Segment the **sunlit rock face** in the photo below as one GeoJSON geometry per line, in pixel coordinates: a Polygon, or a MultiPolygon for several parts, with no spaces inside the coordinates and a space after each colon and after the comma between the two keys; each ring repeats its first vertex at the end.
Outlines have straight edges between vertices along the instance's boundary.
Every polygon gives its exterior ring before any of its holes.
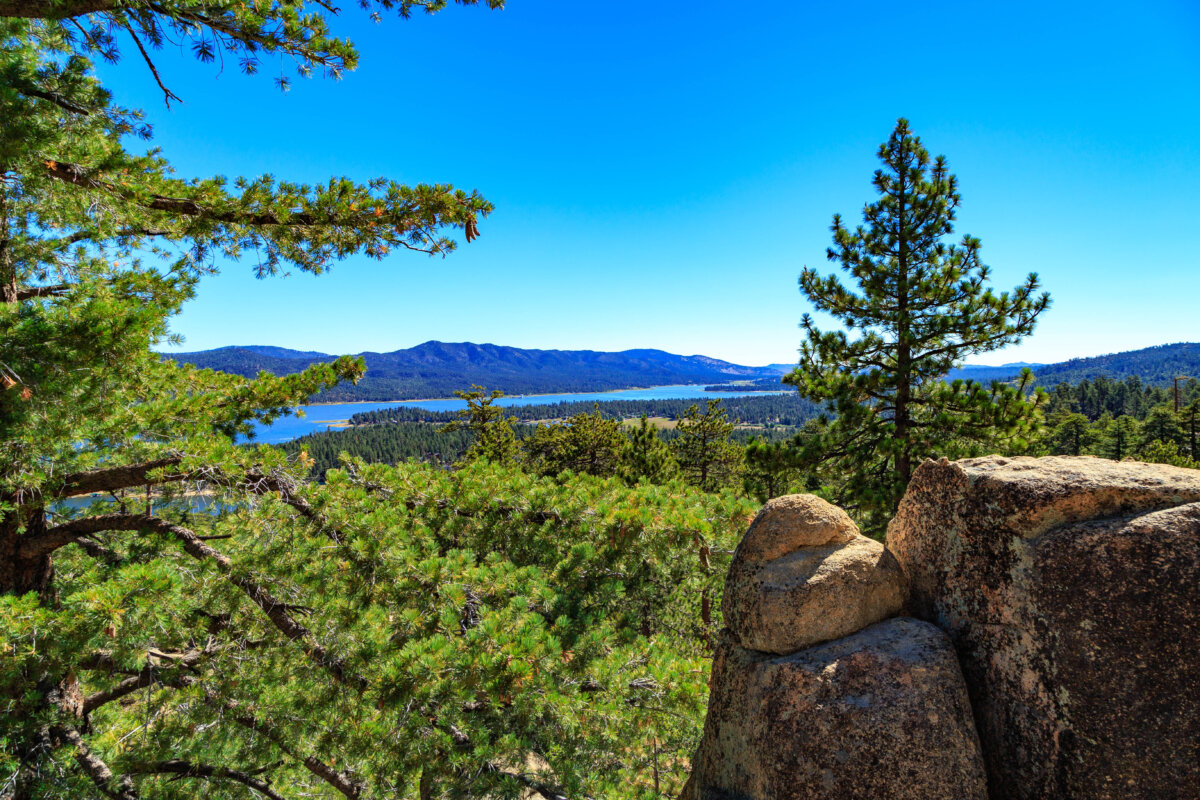
{"type": "Polygon", "coordinates": [[[845,511],[813,495],[791,495],[770,500],[756,517],[736,551],[728,575],[722,607],[726,624],[739,644],[754,651],[784,654],[859,631],[868,625],[898,614],[905,597],[905,577],[894,557],[879,542],[863,537],[845,511]]]}
{"type": "Polygon", "coordinates": [[[947,637],[936,626],[909,618],[895,618],[872,625],[852,635],[786,655],[765,654],[740,647],[727,638],[717,650],[704,737],[694,763],[690,798],[697,800],[843,800],[891,798],[898,800],[980,800],[986,798],[984,770],[962,675],[947,637]]]}
{"type": "Polygon", "coordinates": [[[756,518],[734,555],[722,605],[727,627],[715,657],[708,717],[685,797],[691,800],[787,800],[791,798],[981,800],[986,796],[983,766],[962,674],[948,639],[935,625],[897,616],[905,602],[906,582],[897,560],[881,545],[862,536],[844,511],[812,495],[795,495],[771,500],[756,518]]]}
{"type": "Polygon", "coordinates": [[[886,539],[910,580],[910,613],[942,628],[954,643],[970,693],[993,798],[1200,798],[1200,511],[1200,471],[1087,457],[989,458],[926,464],[917,470],[886,539]]]}

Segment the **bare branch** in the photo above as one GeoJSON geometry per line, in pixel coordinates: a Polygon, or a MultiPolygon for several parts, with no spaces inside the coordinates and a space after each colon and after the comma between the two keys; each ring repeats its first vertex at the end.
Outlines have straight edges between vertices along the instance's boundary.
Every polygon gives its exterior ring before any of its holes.
{"type": "Polygon", "coordinates": [[[43,0],[0,0],[0,17],[18,17],[42,19],[65,19],[119,8],[120,4],[111,0],[77,0],[73,2],[48,3],[43,0]]]}
{"type": "Polygon", "coordinates": [[[44,297],[55,297],[64,295],[74,286],[70,284],[60,284],[57,285],[21,288],[17,290],[16,297],[17,302],[26,300],[44,297]]]}
{"type": "Polygon", "coordinates": [[[165,86],[156,67],[136,33],[130,24],[123,25],[135,43],[157,84],[164,94],[166,107],[170,108],[170,101],[174,99],[179,102],[183,101],[165,86]]]}
{"type": "MultiPolygon", "coordinates": [[[[173,669],[190,668],[212,653],[208,648],[193,650],[180,654],[167,654],[151,650],[150,657],[171,662],[169,666],[158,666],[149,661],[138,673],[123,680],[108,689],[97,692],[85,698],[83,702],[83,713],[87,714],[99,707],[153,684],[163,682],[163,672],[173,669]]],[[[195,680],[186,677],[173,683],[182,687],[195,680]]]]}

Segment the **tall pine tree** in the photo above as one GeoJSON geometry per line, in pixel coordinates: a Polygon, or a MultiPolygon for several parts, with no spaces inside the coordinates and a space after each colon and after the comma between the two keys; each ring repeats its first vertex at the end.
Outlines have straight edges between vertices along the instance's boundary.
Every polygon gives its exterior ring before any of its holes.
{"type": "Polygon", "coordinates": [[[1027,400],[1019,387],[941,380],[965,358],[1012,344],[1032,332],[1037,318],[1050,304],[1034,273],[1012,291],[998,294],[987,286],[990,270],[980,259],[980,240],[965,235],[959,244],[947,244],[960,202],[958,183],[941,155],[933,160],[902,118],[878,152],[882,164],[872,182],[880,197],[863,208],[864,224],[852,230],[835,214],[832,226],[834,245],[826,253],[856,284],[850,289],[837,277],[805,268],[798,283],[815,310],[833,316],[846,330],[821,331],[807,313],[801,323],[806,335],[797,369],[784,379],[805,397],[826,403],[837,415],[822,437],[811,439],[805,455],[810,462],[832,461],[845,478],[839,489],[840,501],[858,509],[872,527],[882,526],[899,501],[916,464],[923,458],[972,452],[1025,436],[1037,422],[1036,401],[1027,400]]]}

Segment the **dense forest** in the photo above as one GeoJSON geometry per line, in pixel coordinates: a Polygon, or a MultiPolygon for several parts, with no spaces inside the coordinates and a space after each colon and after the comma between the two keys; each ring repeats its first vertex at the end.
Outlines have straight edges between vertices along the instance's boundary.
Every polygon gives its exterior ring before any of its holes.
{"type": "MultiPolygon", "coordinates": [[[[634,419],[642,415],[676,419],[697,401],[685,399],[581,401],[506,407],[505,413],[516,420],[527,422],[565,418],[597,410],[601,415],[617,419],[634,419]]],[[[819,406],[798,396],[794,391],[781,394],[742,397],[720,398],[721,406],[730,418],[742,424],[798,426],[822,413],[819,406]]],[[[397,407],[353,414],[349,420],[352,425],[368,425],[396,422],[447,422],[457,417],[455,412],[435,412],[409,407],[397,407]]]]}
{"type": "MultiPolygon", "coordinates": [[[[1119,452],[1122,457],[1140,453],[1151,459],[1171,459],[1160,450],[1145,449],[1163,436],[1143,433],[1139,424],[1156,409],[1174,405],[1174,386],[1151,385],[1134,376],[1118,381],[1102,377],[1073,384],[1060,383],[1047,393],[1042,404],[1045,423],[1042,434],[1026,448],[1030,454],[1090,453],[1100,455],[1119,452]],[[1129,444],[1105,447],[1114,418],[1121,437],[1128,437],[1129,444]],[[1074,440],[1059,428],[1069,418],[1067,431],[1078,431],[1080,414],[1090,426],[1074,440]]],[[[461,412],[435,412],[408,406],[353,414],[349,429],[312,433],[282,445],[287,453],[305,452],[313,463],[312,474],[321,479],[329,469],[338,468],[340,452],[373,463],[396,464],[412,458],[438,465],[451,465],[462,460],[474,439],[468,430],[443,431],[443,426],[461,418],[461,412]]],[[[783,463],[795,462],[797,455],[789,451],[805,424],[822,416],[819,406],[791,393],[720,399],[716,407],[739,426],[730,429],[726,440],[743,448],[777,444],[775,458],[783,463]]],[[[510,420],[518,443],[532,435],[538,423],[552,422],[569,428],[574,420],[595,416],[608,420],[634,420],[643,415],[674,423],[696,403],[683,399],[559,403],[506,407],[501,412],[510,420]]],[[[1200,397],[1200,381],[1191,379],[1179,382],[1179,401],[1182,414],[1200,397]]],[[[1184,456],[1193,453],[1182,419],[1169,429],[1165,440],[1175,442],[1184,456]]],[[[656,429],[655,436],[667,445],[679,438],[680,432],[669,424],[656,429]]],[[[793,486],[812,482],[790,467],[793,486]]]]}
{"type": "MultiPolygon", "coordinates": [[[[327,471],[339,467],[342,453],[371,463],[397,464],[411,458],[437,465],[451,465],[463,458],[475,438],[468,430],[444,430],[445,425],[461,418],[460,412],[433,412],[404,407],[354,415],[350,428],[311,433],[281,445],[284,451],[292,455],[304,452],[313,464],[311,474],[321,480],[327,471]]],[[[523,406],[504,408],[503,412],[510,420],[518,443],[533,435],[538,423],[571,426],[573,420],[597,416],[606,420],[630,420],[642,415],[660,417],[674,423],[696,404],[691,401],[611,401],[600,403],[564,403],[542,406],[523,406]]],[[[744,447],[752,440],[777,443],[795,435],[797,422],[811,418],[789,411],[790,404],[747,402],[732,406],[752,418],[748,424],[732,428],[728,434],[728,441],[744,447]]],[[[677,427],[656,428],[656,437],[667,445],[682,436],[677,427]]],[[[765,398],[724,398],[717,406],[732,419],[748,422],[731,413],[730,401],[757,401],[765,398]]],[[[629,435],[633,429],[627,423],[622,430],[629,435]]],[[[789,400],[800,401],[793,394],[789,400]]]]}
{"type": "Polygon", "coordinates": [[[730,392],[743,391],[766,392],[779,392],[786,388],[782,382],[782,375],[736,383],[712,384],[705,387],[706,392],[730,392]]]}
{"type": "Polygon", "coordinates": [[[1111,379],[1122,379],[1135,376],[1145,383],[1156,385],[1167,385],[1172,383],[1177,376],[1200,376],[1200,343],[1176,343],[1100,356],[1074,359],[1037,368],[1035,373],[1041,385],[1051,386],[1061,382],[1077,383],[1083,380],[1104,377],[1111,379]]]}
{"type": "Polygon", "coordinates": [[[1200,468],[1200,381],[1191,378],[1168,387],[1149,385],[1135,375],[1119,382],[1101,377],[1072,385],[1060,382],[1048,395],[1045,429],[1041,441],[1044,452],[1066,455],[1096,455],[1117,460],[1128,458],[1200,468]]]}

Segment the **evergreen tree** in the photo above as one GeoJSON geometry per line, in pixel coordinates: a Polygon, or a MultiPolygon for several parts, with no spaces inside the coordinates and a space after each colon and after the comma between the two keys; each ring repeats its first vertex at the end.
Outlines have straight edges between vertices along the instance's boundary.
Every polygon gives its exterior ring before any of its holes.
{"type": "Polygon", "coordinates": [[[800,478],[803,462],[797,440],[769,442],[755,438],[747,443],[744,454],[743,488],[747,494],[764,503],[768,500],[788,493],[790,489],[800,478]]]}
{"type": "Polygon", "coordinates": [[[667,483],[677,472],[677,465],[670,449],[662,440],[655,426],[650,423],[647,415],[643,414],[639,419],[637,426],[627,431],[626,440],[621,450],[618,470],[618,474],[627,484],[632,486],[642,481],[657,484],[667,483]]]}
{"type": "Polygon", "coordinates": [[[1165,404],[1152,408],[1145,416],[1141,424],[1139,448],[1144,447],[1155,441],[1174,444],[1177,448],[1185,442],[1181,425],[1172,407],[1165,404]]]}
{"type": "Polygon", "coordinates": [[[728,420],[720,400],[711,399],[707,401],[705,412],[701,412],[695,403],[679,418],[676,428],[678,435],[670,444],[682,475],[688,483],[705,491],[715,491],[733,480],[741,467],[742,449],[729,440],[737,424],[728,420]]]}
{"type": "Polygon", "coordinates": [[[1080,455],[1084,453],[1090,442],[1090,427],[1087,418],[1081,414],[1071,413],[1054,428],[1051,445],[1051,452],[1056,455],[1080,455]]]}
{"type": "Polygon", "coordinates": [[[459,419],[448,423],[439,429],[441,433],[450,433],[466,428],[473,436],[472,442],[463,458],[464,462],[484,460],[499,464],[513,462],[519,451],[512,420],[502,407],[494,405],[495,401],[504,396],[504,391],[494,390],[489,394],[482,386],[474,385],[470,391],[456,390],[455,395],[466,402],[467,407],[458,413],[459,419]]]}
{"type": "Polygon", "coordinates": [[[575,415],[563,423],[542,424],[521,444],[526,461],[536,473],[543,475],[556,475],[565,470],[596,476],[611,476],[616,474],[624,439],[619,421],[605,418],[597,409],[592,412],[575,415]]]}
{"type": "MultiPolygon", "coordinates": [[[[146,133],[140,113],[116,108],[93,75],[91,57],[117,58],[117,36],[127,36],[148,59],[158,45],[183,40],[203,61],[226,55],[250,70],[262,54],[295,58],[302,70],[337,72],[354,66],[354,50],[326,30],[327,6],[291,2],[0,2],[0,626],[0,795],[8,798],[233,798],[631,797],[678,789],[702,721],[710,627],[705,620],[750,507],[736,498],[584,478],[563,486],[483,461],[452,472],[410,464],[387,468],[350,461],[321,487],[302,482],[312,463],[302,448],[291,461],[275,448],[233,443],[322,389],[362,375],[363,363],[346,358],[287,377],[248,379],[163,361],[149,349],[165,340],[168,319],[218,257],[257,256],[260,275],[291,267],[316,272],[355,252],[378,258],[397,248],[446,254],[456,228],[470,241],[490,207],[482,197],[450,188],[335,179],[314,188],[260,179],[181,181],[162,157],[129,152],[130,134],[146,133]],[[220,514],[189,513],[196,488],[220,514]]],[[[503,419],[488,423],[484,457],[512,452],[503,419]]],[[[444,1],[384,0],[377,8],[438,10],[444,1]]],[[[491,399],[480,390],[474,411],[491,413],[491,399]]]]}
{"type": "Polygon", "coordinates": [[[859,336],[852,340],[844,331],[822,332],[807,313],[801,323],[806,335],[798,368],[784,379],[807,398],[825,403],[837,414],[821,441],[814,441],[806,454],[811,461],[834,460],[846,477],[837,499],[862,511],[878,528],[893,511],[918,460],[943,454],[943,442],[955,440],[979,442],[994,448],[1009,440],[1019,441],[1037,427],[1036,397],[1029,401],[1018,388],[994,383],[990,389],[973,382],[944,383],[941,378],[966,357],[1010,345],[1029,334],[1050,300],[1047,294],[1038,295],[1039,281],[1034,273],[1011,292],[996,294],[987,284],[990,270],[980,259],[980,240],[966,235],[958,245],[947,243],[960,201],[957,179],[949,173],[944,157],[931,158],[903,118],[878,153],[884,167],[876,171],[873,183],[881,198],[863,208],[864,225],[851,231],[836,214],[832,226],[834,245],[826,254],[857,283],[857,294],[835,276],[823,277],[813,269],[804,269],[799,286],[817,311],[828,313],[859,336]]]}
{"type": "Polygon", "coordinates": [[[1119,461],[1133,454],[1138,438],[1139,426],[1136,419],[1127,415],[1121,415],[1114,419],[1108,429],[1107,436],[1101,449],[1101,454],[1110,459],[1119,461]]]}
{"type": "Polygon", "coordinates": [[[1197,435],[1200,431],[1200,397],[1198,397],[1183,409],[1181,416],[1186,435],[1189,455],[1192,460],[1200,461],[1200,440],[1197,435]]]}

